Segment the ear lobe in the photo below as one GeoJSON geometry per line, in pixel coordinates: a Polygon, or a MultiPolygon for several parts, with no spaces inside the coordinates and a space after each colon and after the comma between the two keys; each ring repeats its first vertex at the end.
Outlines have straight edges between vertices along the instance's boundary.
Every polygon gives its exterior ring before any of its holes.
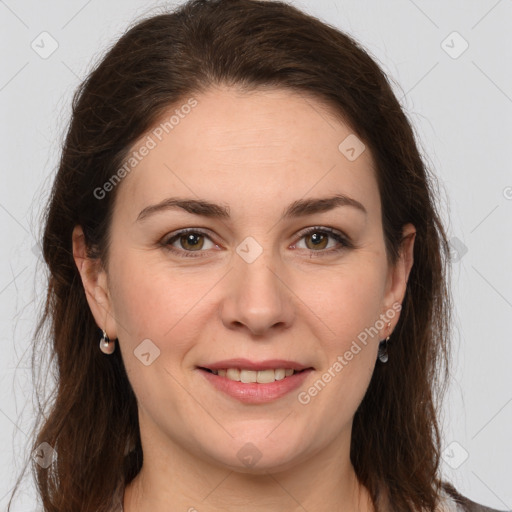
{"type": "Polygon", "coordinates": [[[81,226],[77,225],[73,230],[72,237],[73,257],[76,265],[81,276],[82,282],[88,303],[97,325],[106,331],[110,339],[115,339],[115,328],[111,321],[111,305],[107,282],[107,275],[101,264],[100,259],[93,259],[87,256],[87,248],[84,234],[81,226]]]}

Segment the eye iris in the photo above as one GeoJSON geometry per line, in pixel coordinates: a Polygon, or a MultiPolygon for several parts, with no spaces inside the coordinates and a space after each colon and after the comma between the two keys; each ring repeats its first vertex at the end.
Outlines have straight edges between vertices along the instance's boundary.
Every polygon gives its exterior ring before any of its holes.
{"type": "Polygon", "coordinates": [[[200,249],[202,248],[204,243],[204,239],[203,238],[202,242],[199,247],[195,244],[197,244],[197,239],[203,237],[203,235],[190,233],[182,236],[181,235],[180,240],[181,244],[184,249],[200,249]],[[192,247],[186,247],[189,246],[192,245],[192,247]]]}
{"type": "MultiPolygon", "coordinates": [[[[319,248],[319,247],[322,242],[326,242],[328,238],[326,235],[317,233],[312,233],[306,237],[306,245],[308,245],[308,248],[311,248],[307,242],[308,238],[309,239],[313,240],[313,248],[319,248]]],[[[325,244],[321,247],[321,249],[325,248],[325,244]]]]}

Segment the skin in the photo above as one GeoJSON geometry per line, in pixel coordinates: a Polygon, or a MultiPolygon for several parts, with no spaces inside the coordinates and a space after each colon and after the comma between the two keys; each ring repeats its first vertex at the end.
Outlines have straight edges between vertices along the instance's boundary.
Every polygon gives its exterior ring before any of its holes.
{"type": "Polygon", "coordinates": [[[141,472],[125,490],[124,512],[186,510],[202,512],[225,511],[372,511],[367,490],[359,485],[349,455],[353,416],[367,389],[377,359],[379,342],[392,332],[398,320],[399,312],[387,323],[307,405],[298,402],[297,392],[308,389],[351,345],[357,336],[403,299],[413,259],[414,226],[406,224],[400,259],[391,267],[386,257],[381,217],[381,205],[372,156],[368,148],[354,161],[349,161],[337,147],[353,130],[314,98],[279,89],[262,89],[247,94],[225,86],[194,97],[199,103],[119,184],[111,229],[110,265],[105,269],[86,257],[80,225],[73,232],[74,256],[96,324],[118,343],[137,400],[144,460],[141,472]],[[293,360],[315,368],[300,389],[268,404],[244,404],[211,387],[195,366],[240,356],[257,361],[275,358],[293,360]],[[231,219],[213,219],[176,209],[160,212],[137,221],[139,211],[170,196],[206,200],[230,207],[231,219]],[[367,215],[351,206],[280,221],[284,208],[298,199],[328,197],[335,193],[345,194],[364,204],[367,215]],[[318,248],[300,231],[313,226],[330,227],[347,235],[355,246],[327,253],[341,244],[331,237],[318,248]],[[158,243],[182,228],[197,228],[208,233],[187,245],[175,239],[172,246],[181,253],[202,251],[204,258],[182,257],[171,253],[158,243]],[[160,349],[160,356],[147,367],[133,354],[138,345],[148,337],[160,349]],[[261,246],[262,254],[250,264],[236,253],[237,246],[249,235],[261,246]],[[249,441],[258,448],[262,458],[252,467],[246,467],[236,454],[249,441]]]}

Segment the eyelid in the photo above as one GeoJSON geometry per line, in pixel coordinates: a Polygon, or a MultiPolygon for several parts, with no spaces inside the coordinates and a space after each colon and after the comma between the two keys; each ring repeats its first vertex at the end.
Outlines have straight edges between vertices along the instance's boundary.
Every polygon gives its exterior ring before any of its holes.
{"type": "Polygon", "coordinates": [[[350,243],[350,238],[346,234],[341,231],[327,226],[316,225],[305,228],[297,233],[296,236],[300,238],[304,236],[313,232],[323,232],[332,235],[336,235],[343,239],[346,243],[350,243]]]}

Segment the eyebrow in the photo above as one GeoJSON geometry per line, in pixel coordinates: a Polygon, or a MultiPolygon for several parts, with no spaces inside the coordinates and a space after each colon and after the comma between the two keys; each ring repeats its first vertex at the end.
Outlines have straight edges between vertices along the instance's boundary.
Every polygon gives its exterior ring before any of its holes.
{"type": "MultiPolygon", "coordinates": [[[[158,203],[144,208],[138,215],[136,222],[141,221],[159,212],[175,209],[182,209],[189,213],[211,218],[230,219],[229,207],[222,206],[202,199],[184,199],[172,197],[164,200],[158,203]]],[[[329,211],[338,207],[345,206],[349,206],[353,207],[367,215],[365,207],[358,201],[348,196],[341,194],[337,194],[332,196],[324,198],[316,198],[302,199],[292,202],[284,211],[280,220],[282,220],[329,211]]]]}

